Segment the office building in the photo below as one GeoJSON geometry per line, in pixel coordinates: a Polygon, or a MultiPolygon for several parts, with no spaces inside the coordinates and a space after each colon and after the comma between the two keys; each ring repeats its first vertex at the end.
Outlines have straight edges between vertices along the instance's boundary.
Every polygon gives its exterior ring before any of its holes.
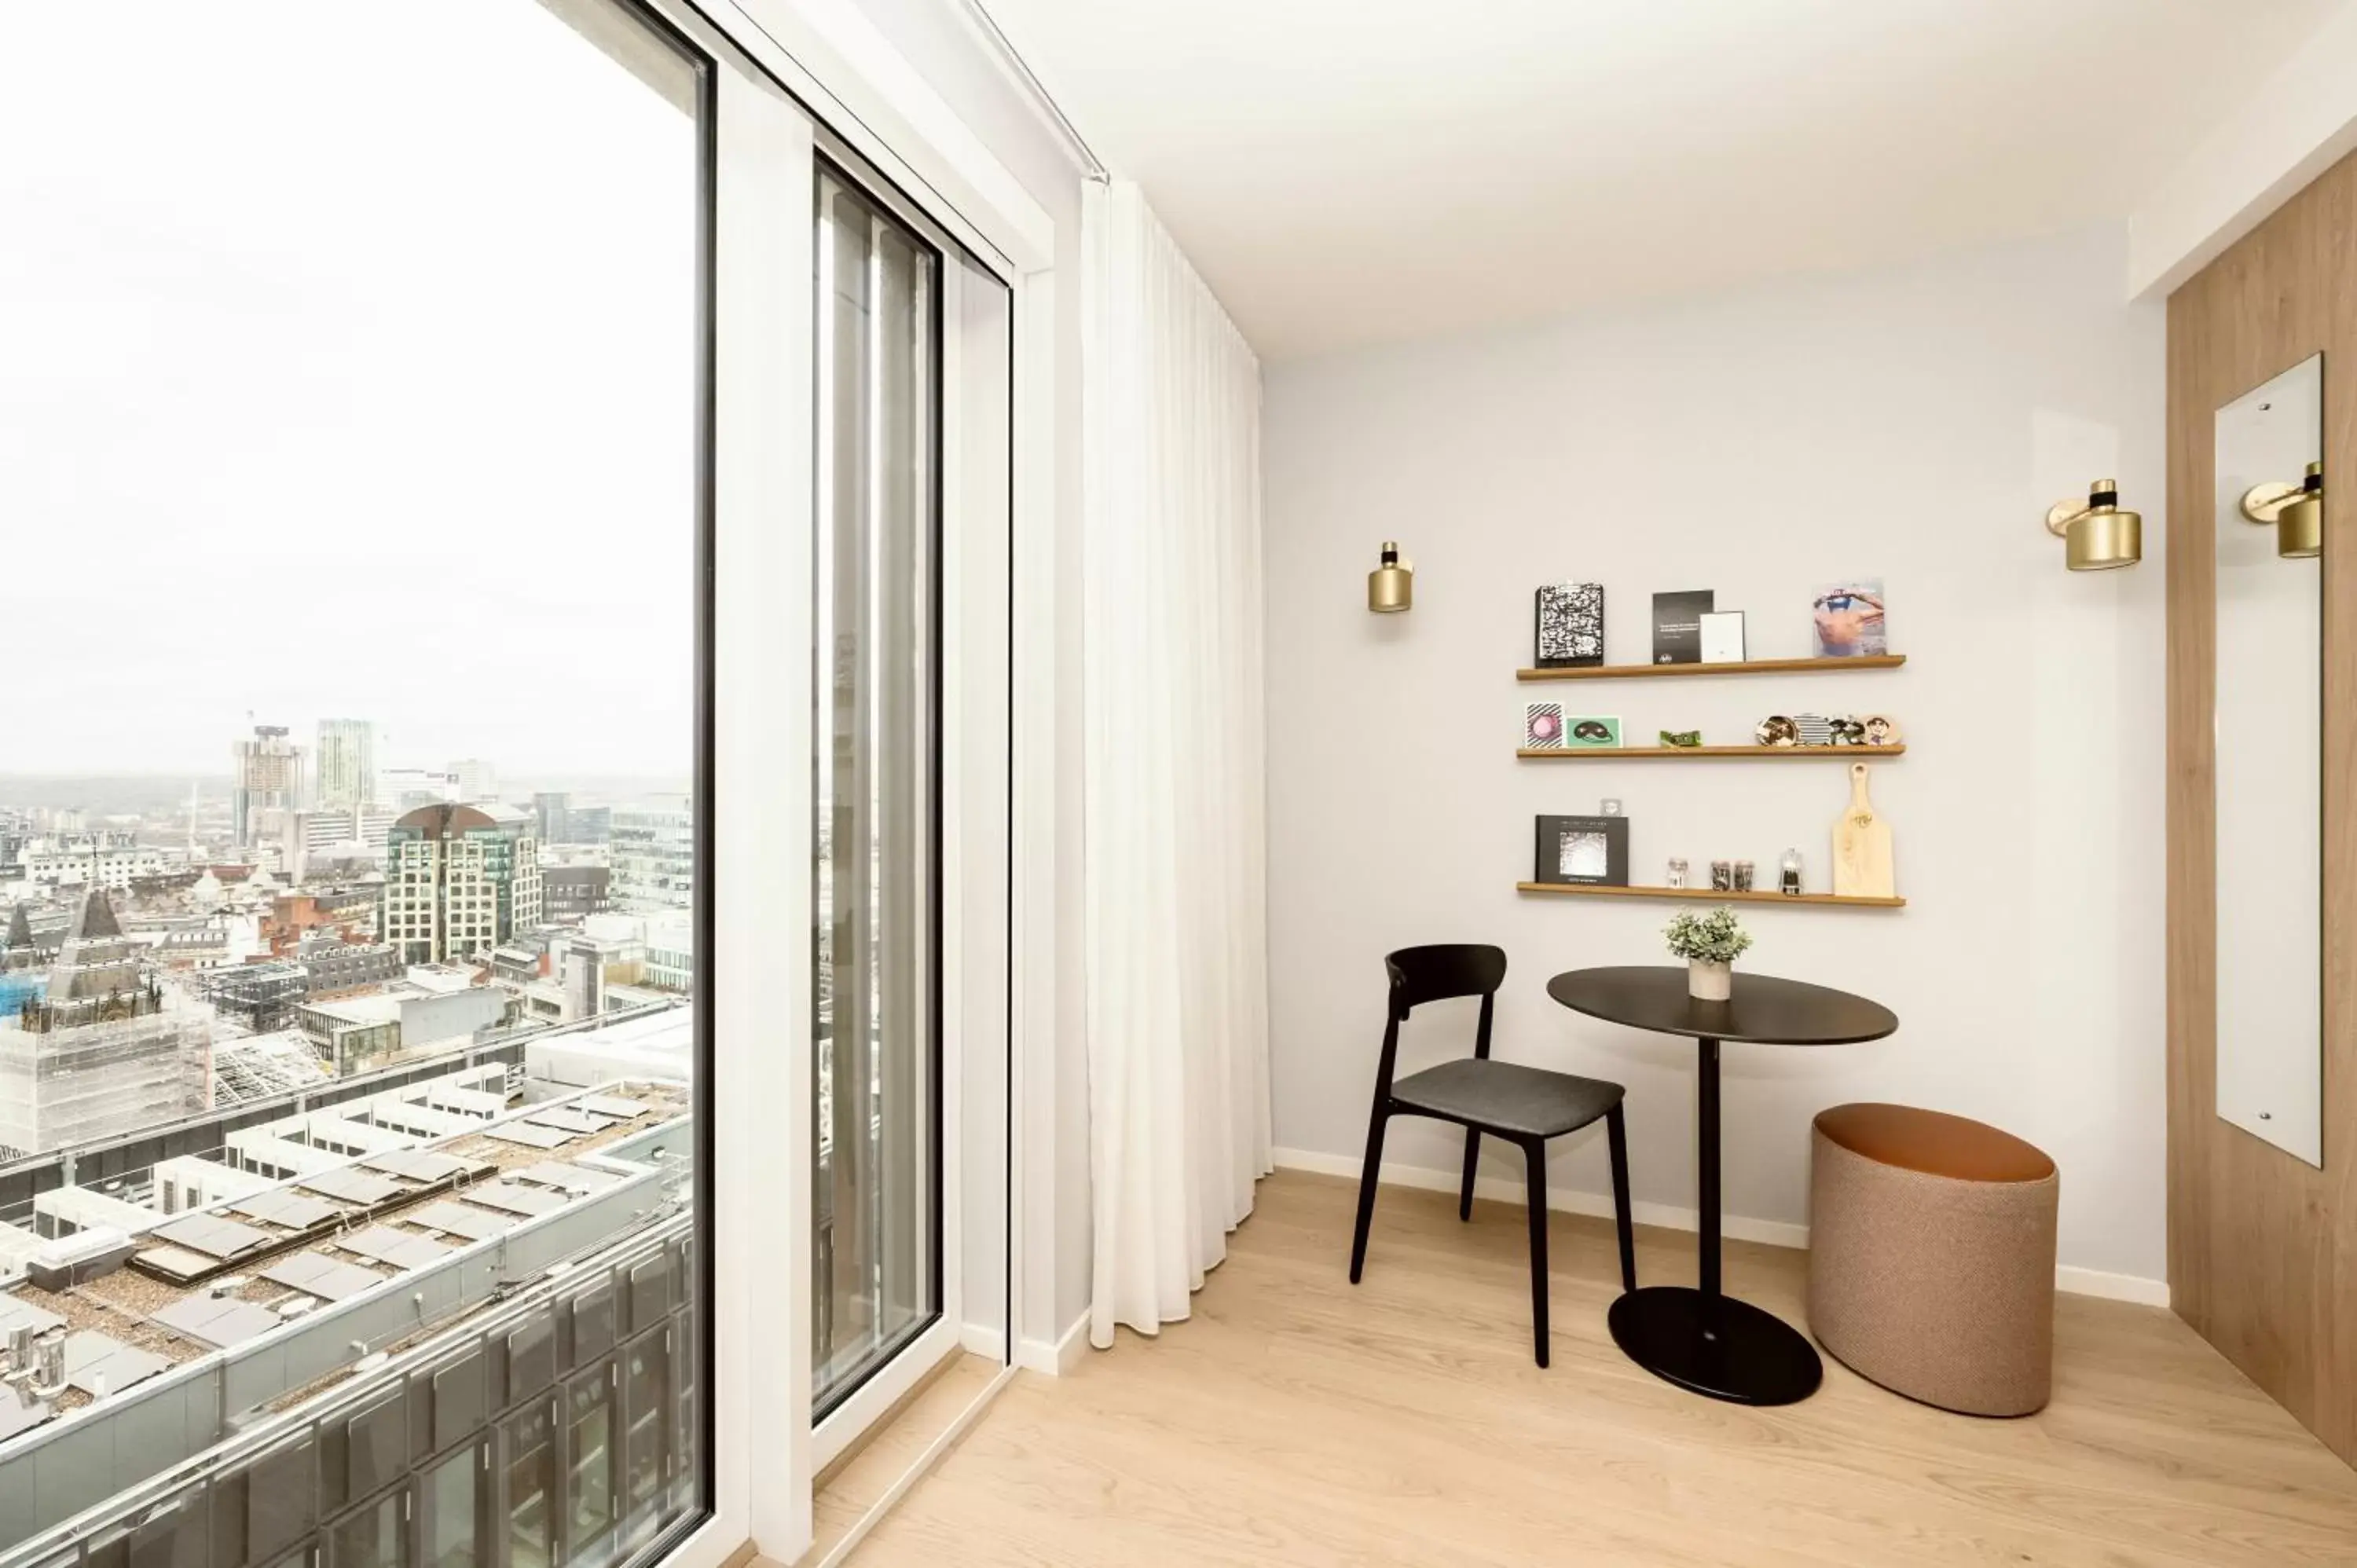
{"type": "Polygon", "coordinates": [[[145,970],[141,945],[125,936],[103,889],[86,893],[39,991],[22,997],[16,1008],[0,1016],[0,1159],[14,1159],[56,1146],[121,1133],[196,1110],[202,1102],[212,1026],[210,1012],[165,988],[145,970]]]}
{"type": "Polygon", "coordinates": [[[382,768],[378,774],[378,787],[384,805],[399,814],[427,805],[457,800],[457,779],[447,768],[382,768]]]}
{"type": "Polygon", "coordinates": [[[378,801],[375,725],[369,720],[326,718],[317,723],[314,802],[322,809],[360,807],[378,801]]]}
{"type": "MultiPolygon", "coordinates": [[[[161,848],[135,843],[131,833],[117,829],[29,839],[21,846],[14,867],[15,876],[36,888],[56,889],[97,886],[117,894],[129,891],[134,882],[163,875],[173,865],[172,855],[161,848]]],[[[0,880],[7,880],[10,868],[0,866],[0,880]]]]}
{"type": "Polygon", "coordinates": [[[520,929],[528,931],[544,919],[538,848],[527,818],[503,822],[474,806],[443,803],[418,808],[399,819],[390,831],[378,933],[408,963],[440,963],[483,955],[520,929]]]}
{"type": "Polygon", "coordinates": [[[566,865],[544,865],[541,869],[544,901],[544,918],[550,922],[575,924],[587,918],[607,912],[611,908],[611,867],[589,863],[566,865]]]}
{"type": "Polygon", "coordinates": [[[251,736],[233,742],[231,805],[231,845],[243,850],[260,843],[277,819],[266,819],[264,812],[295,811],[301,803],[304,782],[304,751],[288,739],[289,732],[285,726],[255,725],[251,736]]]}
{"type": "Polygon", "coordinates": [[[694,828],[692,811],[683,800],[617,808],[611,817],[611,899],[617,909],[637,913],[693,905],[694,894],[694,828]]]}
{"type": "Polygon", "coordinates": [[[534,792],[532,798],[532,807],[539,837],[544,845],[568,842],[571,794],[564,791],[534,792]]]}
{"type": "Polygon", "coordinates": [[[470,757],[453,760],[447,770],[454,783],[456,800],[464,803],[480,803],[495,800],[498,796],[497,773],[494,765],[487,759],[470,757]]]}

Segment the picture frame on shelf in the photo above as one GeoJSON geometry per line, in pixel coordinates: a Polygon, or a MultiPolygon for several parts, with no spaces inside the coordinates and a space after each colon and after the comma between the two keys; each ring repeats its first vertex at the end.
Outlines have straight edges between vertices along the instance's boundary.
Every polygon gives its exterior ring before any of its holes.
{"type": "Polygon", "coordinates": [[[1570,748],[1614,748],[1622,746],[1622,724],[1619,716],[1568,714],[1564,719],[1565,745],[1570,748]]]}
{"type": "Polygon", "coordinates": [[[1851,578],[1823,587],[1813,596],[1812,607],[1812,631],[1814,657],[1821,659],[1886,655],[1889,651],[1885,588],[1880,578],[1851,578]]]}
{"type": "Polygon", "coordinates": [[[1747,658],[1744,611],[1712,611],[1700,615],[1700,661],[1706,663],[1742,663],[1747,658]]]}
{"type": "Polygon", "coordinates": [[[1522,746],[1523,749],[1539,750],[1563,749],[1566,746],[1565,715],[1562,703],[1530,703],[1525,704],[1522,746]]]}
{"type": "Polygon", "coordinates": [[[1629,818],[1621,815],[1542,815],[1535,819],[1535,865],[1533,881],[1542,884],[1629,886],[1629,818]]]}

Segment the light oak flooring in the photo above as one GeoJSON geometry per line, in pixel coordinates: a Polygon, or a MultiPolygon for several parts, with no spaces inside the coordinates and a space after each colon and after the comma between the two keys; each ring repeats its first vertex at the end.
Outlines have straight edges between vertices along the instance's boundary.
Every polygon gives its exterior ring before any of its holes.
{"type": "Polygon", "coordinates": [[[822,1476],[813,1495],[813,1545],[802,1561],[815,1563],[825,1556],[939,1436],[946,1431],[985,1391],[1001,1369],[996,1360],[956,1351],[933,1376],[871,1429],[874,1435],[822,1476]]]}
{"type": "MultiPolygon", "coordinates": [[[[1385,1187],[1362,1286],[1346,1283],[1352,1186],[1339,1178],[1278,1174],[1183,1322],[1151,1341],[1128,1335],[1060,1380],[1023,1374],[852,1556],[858,1568],[1178,1564],[1745,1564],[1761,1568],[1942,1563],[2357,1564],[2357,1476],[2166,1311],[2064,1296],[2053,1403],[2018,1422],[1962,1418],[1901,1400],[1828,1360],[1826,1386],[1803,1405],[1755,1411],[1684,1394],[1623,1359],[1604,1326],[1616,1276],[1609,1223],[1558,1213],[1552,1219],[1554,1368],[1542,1371],[1530,1358],[1523,1216],[1518,1207],[1481,1202],[1466,1226],[1446,1195],[1385,1187]]],[[[1726,1250],[1727,1289],[1801,1323],[1804,1277],[1802,1253],[1732,1241],[1726,1250]]],[[[1641,1282],[1692,1283],[1692,1236],[1640,1230],[1641,1282]]]]}

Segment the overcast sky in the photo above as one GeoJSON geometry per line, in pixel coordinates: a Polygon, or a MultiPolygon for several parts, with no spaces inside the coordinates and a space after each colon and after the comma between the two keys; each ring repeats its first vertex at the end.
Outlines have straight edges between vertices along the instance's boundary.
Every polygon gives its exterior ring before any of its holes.
{"type": "Polygon", "coordinates": [[[320,716],[373,718],[387,766],[486,757],[505,775],[685,774],[691,769],[694,140],[689,118],[530,0],[406,0],[393,7],[304,0],[114,0],[104,6],[0,2],[0,621],[16,716],[0,727],[0,772],[222,772],[248,718],[289,725],[306,746],[320,716]]]}

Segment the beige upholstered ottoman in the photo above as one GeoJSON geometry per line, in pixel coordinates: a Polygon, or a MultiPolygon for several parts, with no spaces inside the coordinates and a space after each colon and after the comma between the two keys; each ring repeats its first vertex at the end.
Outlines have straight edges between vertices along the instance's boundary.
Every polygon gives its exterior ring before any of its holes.
{"type": "Polygon", "coordinates": [[[1816,1117],[1813,1130],[1809,1294],[1810,1328],[1826,1350],[1860,1375],[1912,1399],[1953,1411],[1990,1416],[2022,1416],[2044,1407],[2050,1392],[2059,1176],[2051,1158],[2018,1137],[1963,1117],[1899,1105],[1863,1103],[1831,1108],[1816,1117]]]}

